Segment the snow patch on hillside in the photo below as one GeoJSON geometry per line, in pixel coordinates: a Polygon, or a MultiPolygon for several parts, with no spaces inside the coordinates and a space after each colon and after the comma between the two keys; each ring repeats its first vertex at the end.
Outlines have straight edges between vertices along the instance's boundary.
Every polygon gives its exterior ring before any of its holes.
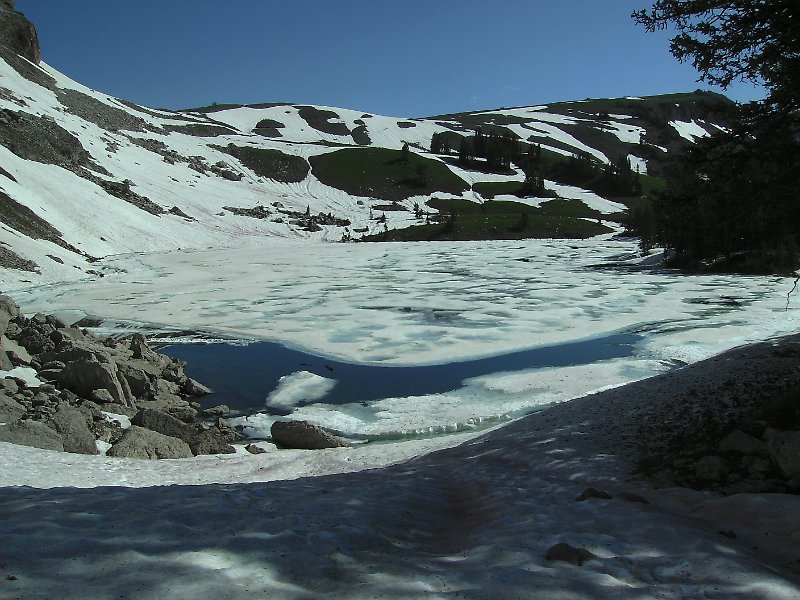
{"type": "Polygon", "coordinates": [[[679,121],[670,121],[669,125],[673,127],[681,137],[690,141],[695,143],[696,139],[709,136],[708,132],[700,123],[695,120],[689,121],[679,121]]]}

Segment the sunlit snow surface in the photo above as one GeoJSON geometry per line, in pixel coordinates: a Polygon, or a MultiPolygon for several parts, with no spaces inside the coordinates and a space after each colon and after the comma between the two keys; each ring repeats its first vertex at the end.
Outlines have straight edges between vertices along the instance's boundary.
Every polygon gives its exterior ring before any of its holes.
{"type": "MultiPolygon", "coordinates": [[[[277,240],[258,249],[233,249],[122,256],[97,263],[109,275],[96,281],[56,284],[13,293],[26,312],[83,310],[91,316],[203,330],[236,338],[272,340],[344,361],[390,365],[416,365],[450,362],[621,332],[645,335],[634,356],[587,365],[486,375],[466,380],[458,391],[411,398],[384,398],[365,408],[360,405],[325,405],[323,396],[336,380],[295,374],[269,400],[290,409],[300,396],[320,401],[295,408],[292,416],[311,420],[348,435],[386,436],[436,434],[496,423],[525,413],[534,408],[658,373],[680,363],[696,361],[737,345],[797,329],[800,322],[797,297],[787,305],[788,278],[715,275],[693,276],[633,269],[628,265],[639,261],[636,245],[630,241],[595,239],[498,242],[393,244],[320,244],[277,240]]],[[[265,435],[274,418],[263,416],[249,420],[250,434],[265,435]]]]}

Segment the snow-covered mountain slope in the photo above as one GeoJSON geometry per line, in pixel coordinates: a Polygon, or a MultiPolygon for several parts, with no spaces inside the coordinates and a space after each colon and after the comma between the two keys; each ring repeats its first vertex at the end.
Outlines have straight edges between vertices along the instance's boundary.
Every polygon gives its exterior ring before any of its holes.
{"type": "MultiPolygon", "coordinates": [[[[710,93],[656,98],[599,100],[411,119],[400,119],[329,107],[287,104],[217,106],[181,111],[152,110],[84,87],[39,60],[34,28],[18,13],[6,7],[0,13],[3,26],[0,42],[0,290],[26,283],[94,276],[92,260],[114,254],[183,248],[256,245],[266,236],[298,237],[337,241],[356,232],[361,235],[415,224],[413,205],[423,206],[431,198],[461,198],[480,203],[484,198],[474,185],[484,182],[521,182],[526,176],[518,164],[500,173],[473,166],[466,170],[455,163],[459,142],[476,131],[513,138],[524,153],[537,146],[561,156],[582,155],[602,165],[626,157],[638,172],[658,173],[665,156],[719,126],[728,100],[710,93]],[[372,162],[358,163],[367,148],[392,150],[399,157],[405,145],[437,176],[424,185],[412,186],[405,180],[373,186],[370,177],[388,161],[370,154],[372,162]],[[430,153],[433,134],[441,134],[454,155],[430,153]],[[385,224],[376,220],[374,210],[384,210],[388,200],[396,201],[395,210],[385,212],[385,224]]],[[[549,196],[581,200],[602,214],[619,213],[622,205],[559,181],[546,181],[549,196]]]]}

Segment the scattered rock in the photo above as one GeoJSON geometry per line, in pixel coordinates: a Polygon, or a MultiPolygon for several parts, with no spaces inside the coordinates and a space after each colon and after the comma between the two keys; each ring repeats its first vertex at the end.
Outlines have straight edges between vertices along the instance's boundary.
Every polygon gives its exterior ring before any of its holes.
{"type": "Polygon", "coordinates": [[[110,362],[100,362],[94,359],[77,362],[70,362],[60,373],[58,379],[60,385],[83,397],[92,398],[92,393],[96,390],[102,389],[107,390],[115,402],[128,405],[132,404],[129,388],[121,382],[117,375],[116,365],[110,362]]]}
{"type": "Polygon", "coordinates": [[[186,423],[196,423],[198,414],[197,410],[185,401],[181,400],[167,407],[167,413],[186,423]]]}
{"type": "Polygon", "coordinates": [[[735,452],[741,454],[766,454],[767,450],[766,444],[757,438],[742,431],[737,429],[732,432],[720,441],[717,449],[721,452],[735,452]]]}
{"type": "Polygon", "coordinates": [[[276,421],[271,428],[271,435],[274,443],[285,448],[300,449],[318,449],[350,446],[347,442],[341,438],[332,434],[320,427],[305,421],[276,421]]]}
{"type": "Polygon", "coordinates": [[[177,418],[162,411],[146,408],[140,410],[131,420],[131,424],[141,427],[169,436],[184,440],[187,444],[191,444],[196,434],[196,429],[177,418]]]}
{"type": "Polygon", "coordinates": [[[64,446],[61,436],[57,432],[41,422],[28,419],[23,419],[5,426],[0,427],[0,441],[49,450],[64,451],[64,446]]]}
{"type": "Polygon", "coordinates": [[[0,423],[10,423],[15,421],[22,417],[26,412],[26,408],[13,399],[9,397],[4,393],[0,392],[0,423]]]}
{"type": "Polygon", "coordinates": [[[177,438],[172,437],[134,425],[132,425],[122,436],[120,440],[111,447],[105,455],[114,457],[146,459],[172,459],[193,457],[192,451],[187,443],[177,438]]]}
{"type": "Polygon", "coordinates": [[[770,455],[787,479],[791,479],[800,476],[800,431],[782,431],[770,429],[765,432],[765,436],[767,440],[768,450],[770,455]]]}
{"type": "Polygon", "coordinates": [[[604,491],[589,487],[582,492],[575,500],[581,502],[590,498],[607,499],[612,499],[611,495],[604,491]]]}
{"type": "Polygon", "coordinates": [[[15,319],[20,314],[18,306],[6,295],[0,294],[0,335],[4,335],[11,320],[15,319]]]}
{"type": "Polygon", "coordinates": [[[204,417],[222,417],[230,412],[230,408],[226,405],[219,405],[203,410],[202,413],[204,417]]]}
{"type": "Polygon", "coordinates": [[[555,545],[548,549],[545,556],[547,560],[568,562],[574,565],[580,566],[587,561],[597,557],[591,552],[583,548],[579,548],[573,547],[568,544],[562,542],[555,545]]]}
{"type": "Polygon", "coordinates": [[[33,359],[29,352],[24,347],[12,340],[4,336],[0,336],[0,351],[5,354],[14,366],[26,365],[30,365],[33,359]]]}
{"type": "Polygon", "coordinates": [[[129,343],[109,343],[52,315],[39,314],[27,319],[9,297],[0,295],[0,370],[21,364],[41,381],[50,382],[32,388],[20,378],[0,378],[0,421],[5,441],[76,452],[95,454],[98,440],[104,443],[117,444],[122,442],[123,430],[104,419],[102,411],[132,417],[146,409],[154,412],[141,414],[139,425],[171,438],[181,439],[185,446],[173,448],[174,443],[167,444],[163,453],[155,447],[148,451],[143,446],[148,439],[163,442],[160,438],[148,438],[138,433],[110,455],[135,455],[143,458],[192,454],[186,450],[192,444],[196,452],[213,453],[233,452],[230,442],[240,440],[242,436],[221,419],[213,428],[198,429],[198,405],[192,405],[187,399],[210,392],[205,386],[184,376],[183,363],[160,354],[149,348],[143,335],[135,334],[129,343]]]}
{"type": "Polygon", "coordinates": [[[259,454],[266,453],[266,450],[256,445],[256,444],[246,444],[245,448],[248,452],[255,455],[259,454]]]}
{"type": "Polygon", "coordinates": [[[701,458],[694,464],[694,471],[697,478],[704,481],[719,483],[725,481],[730,469],[727,463],[722,457],[715,455],[708,455],[701,458]]]}
{"type": "Polygon", "coordinates": [[[634,493],[628,492],[620,492],[618,495],[619,498],[628,502],[644,504],[649,504],[649,501],[640,495],[634,493]]]}
{"type": "Polygon", "coordinates": [[[197,433],[190,444],[191,451],[196,455],[223,454],[228,454],[235,453],[235,449],[227,442],[223,433],[219,429],[214,428],[197,433]]]}
{"type": "Polygon", "coordinates": [[[197,397],[205,396],[213,392],[211,389],[201,384],[193,379],[187,377],[183,383],[182,389],[188,396],[197,397]]]}
{"type": "Polygon", "coordinates": [[[97,453],[94,434],[91,430],[83,413],[79,410],[66,404],[61,404],[54,415],[49,419],[49,423],[56,432],[61,436],[64,451],[74,453],[93,455],[97,453]]]}

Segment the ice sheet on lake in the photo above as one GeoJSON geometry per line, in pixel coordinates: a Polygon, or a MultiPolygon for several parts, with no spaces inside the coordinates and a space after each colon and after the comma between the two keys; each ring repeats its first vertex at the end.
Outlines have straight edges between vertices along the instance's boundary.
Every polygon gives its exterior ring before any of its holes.
{"type": "Polygon", "coordinates": [[[336,381],[305,371],[299,371],[280,378],[278,385],[268,396],[266,402],[267,406],[281,408],[291,408],[304,401],[314,401],[322,398],[336,386],[336,381]]]}
{"type": "Polygon", "coordinates": [[[383,436],[403,432],[456,429],[505,418],[597,389],[645,377],[682,362],[693,362],[741,344],[796,330],[800,324],[800,297],[786,303],[791,280],[778,277],[745,277],[721,274],[689,276],[667,271],[646,271],[627,268],[640,257],[635,241],[604,238],[585,240],[541,240],[400,244],[317,244],[287,241],[265,244],[261,249],[233,249],[122,256],[95,263],[110,274],[96,281],[56,284],[14,293],[26,313],[79,309],[93,316],[207,331],[220,335],[273,340],[345,361],[393,365],[416,365],[451,362],[625,332],[644,334],[634,356],[583,368],[565,368],[501,374],[469,381],[453,393],[417,398],[387,398],[368,407],[315,405],[296,408],[292,416],[306,417],[344,432],[383,436]]]}

